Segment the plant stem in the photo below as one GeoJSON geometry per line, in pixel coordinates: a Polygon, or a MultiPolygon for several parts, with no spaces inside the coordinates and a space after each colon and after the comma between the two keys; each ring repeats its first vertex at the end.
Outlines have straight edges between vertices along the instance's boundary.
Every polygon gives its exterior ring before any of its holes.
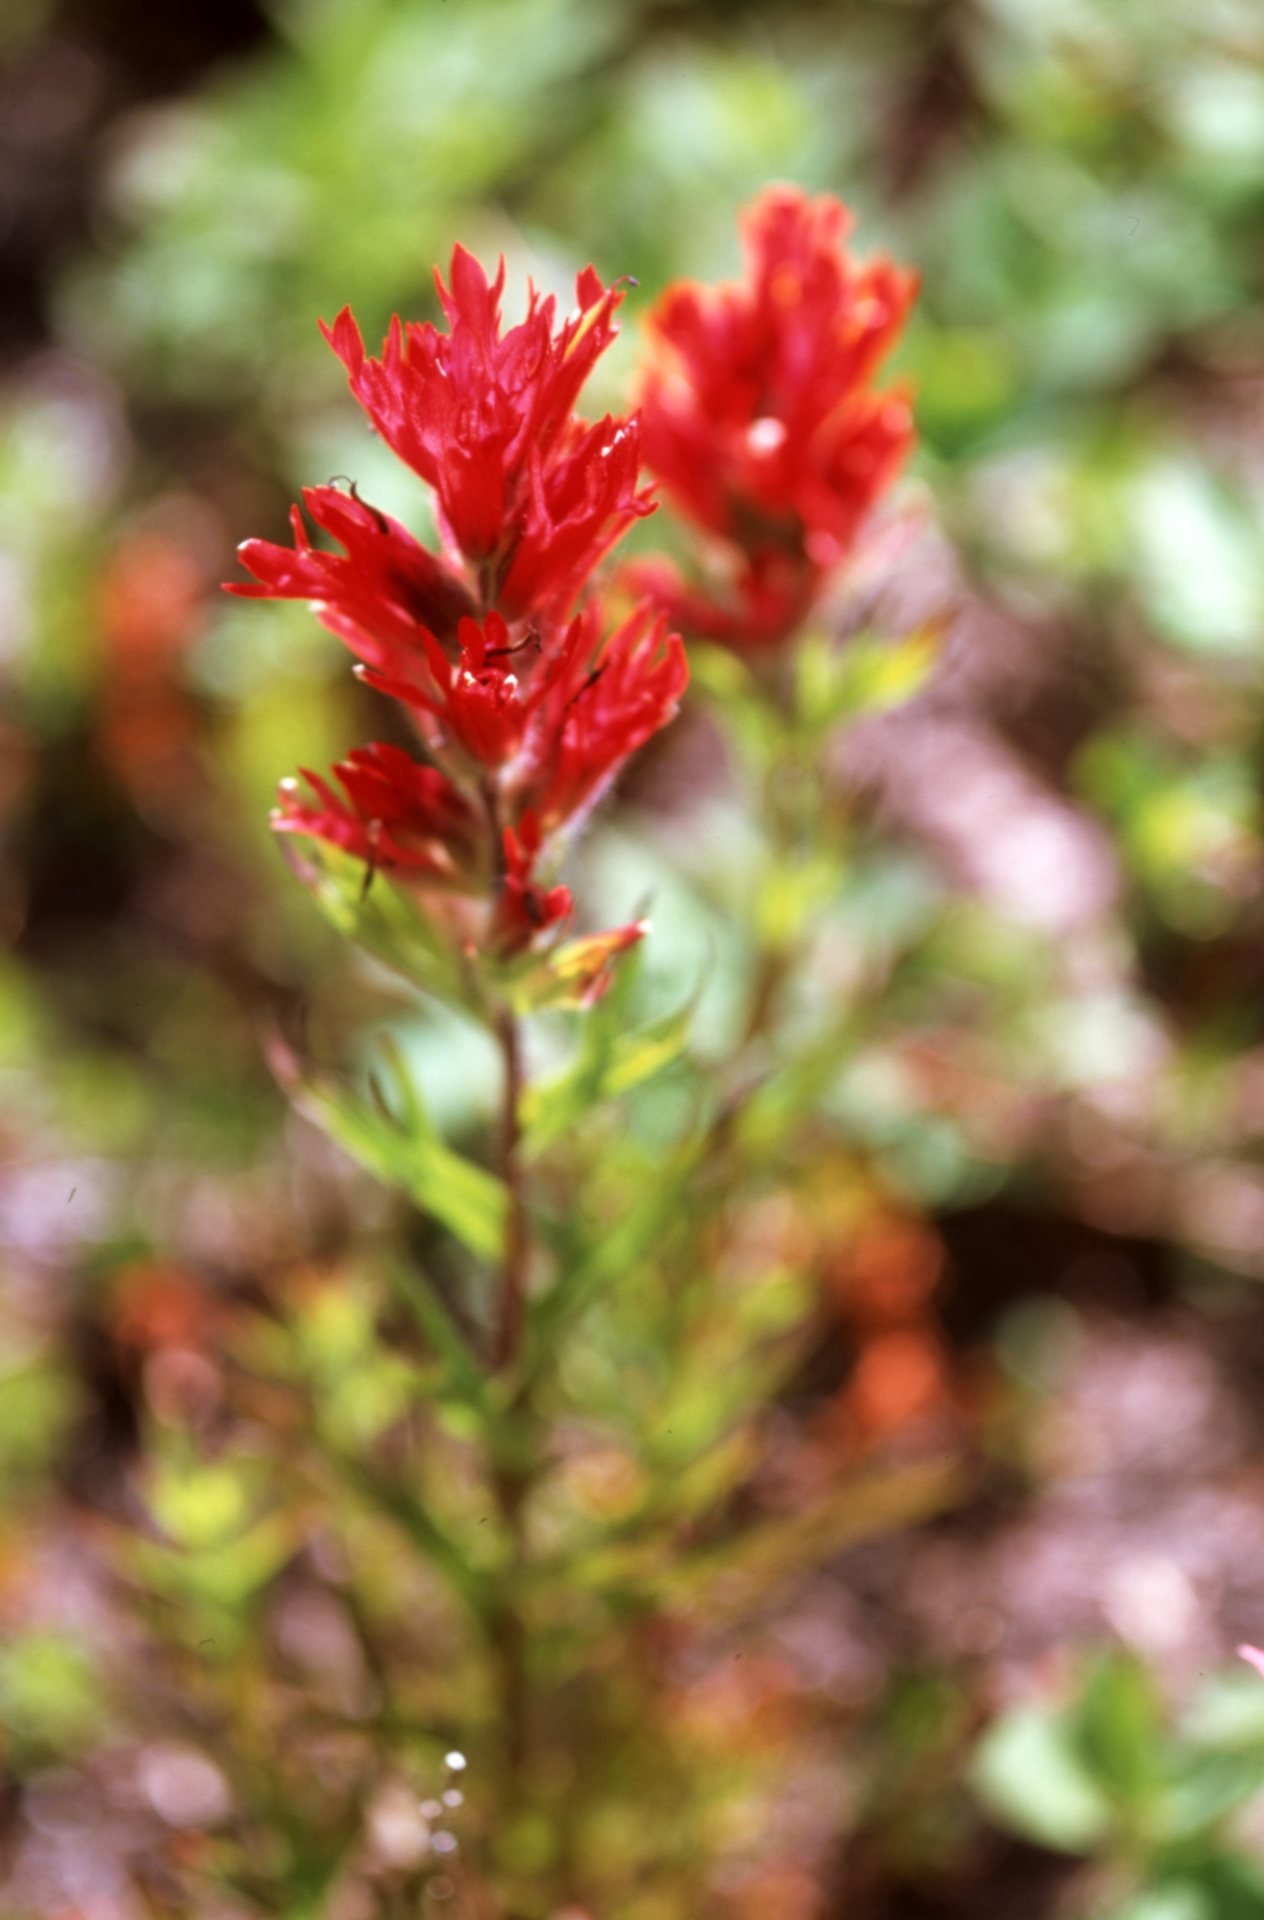
{"type": "Polygon", "coordinates": [[[505,1591],[491,1619],[491,1635],[499,1670],[499,1688],[502,1719],[502,1759],[506,1785],[505,1810],[513,1814],[522,1804],[528,1760],[528,1700],[525,1628],[515,1591],[525,1560],[523,1508],[529,1482],[525,1472],[502,1470],[496,1474],[495,1489],[502,1520],[509,1538],[511,1555],[505,1591]]]}
{"type": "Polygon", "coordinates": [[[503,1051],[504,1075],[501,1133],[502,1171],[509,1200],[492,1356],[496,1372],[506,1370],[517,1358],[524,1330],[530,1238],[523,1169],[521,1163],[521,1099],[524,1086],[520,1029],[514,1014],[507,1009],[498,1018],[497,1029],[503,1051]]]}
{"type": "MultiPolygon", "coordinates": [[[[526,1558],[524,1511],[533,1473],[529,1458],[511,1463],[502,1461],[493,1468],[494,1490],[509,1547],[509,1562],[503,1577],[503,1590],[489,1622],[497,1666],[502,1724],[503,1812],[511,1821],[522,1806],[529,1762],[529,1720],[526,1630],[516,1593],[526,1558]]],[[[502,1174],[508,1195],[508,1209],[492,1357],[497,1374],[512,1369],[520,1354],[525,1327],[530,1248],[530,1224],[521,1154],[521,1105],[524,1083],[521,1034],[515,1014],[505,1008],[496,1023],[504,1060],[501,1148],[502,1174]]]]}

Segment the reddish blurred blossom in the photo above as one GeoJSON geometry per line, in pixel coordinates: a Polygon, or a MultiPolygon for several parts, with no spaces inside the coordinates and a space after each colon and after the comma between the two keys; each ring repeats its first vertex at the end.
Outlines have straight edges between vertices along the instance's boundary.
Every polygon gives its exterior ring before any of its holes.
{"type": "Polygon", "coordinates": [[[945,1264],[942,1243],[930,1227],[911,1217],[881,1209],[838,1249],[827,1270],[856,1354],[847,1382],[826,1416],[826,1427],[850,1444],[869,1445],[916,1423],[951,1415],[956,1400],[947,1352],[935,1318],[935,1292],[945,1264]]]}
{"type": "Polygon", "coordinates": [[[1237,1649],[1238,1655],[1264,1676],[1264,1651],[1250,1644],[1242,1644],[1237,1649]]]}
{"type": "Polygon", "coordinates": [[[123,538],[108,560],[98,588],[98,609],[110,653],[112,673],[131,668],[148,676],[162,670],[173,657],[178,658],[195,638],[205,619],[208,582],[205,566],[190,544],[164,531],[142,528],[123,538]]]}
{"type": "Polygon", "coordinates": [[[223,1333],[227,1310],[197,1277],[177,1269],[136,1262],[117,1271],[109,1303],[109,1318],[112,1335],[123,1345],[146,1350],[157,1350],[168,1347],[198,1350],[213,1347],[223,1333]]]}
{"type": "Polygon", "coordinates": [[[830,571],[848,557],[862,522],[897,473],[914,435],[905,395],[873,387],[874,373],[898,338],[917,287],[914,277],[883,257],[861,266],[844,246],[851,218],[839,201],[777,186],[756,199],[743,221],[748,274],[743,283],[708,287],[685,281],[666,290],[648,320],[650,360],[642,391],[642,432],[647,463],[685,518],[727,548],[727,584],[717,597],[692,592],[660,565],[640,576],[675,621],[731,645],[755,647],[780,642],[800,625],[830,571]]]}
{"type": "Polygon", "coordinates": [[[103,676],[99,707],[99,739],[102,756],[131,792],[145,804],[177,809],[202,782],[197,750],[198,712],[183,675],[183,657],[205,622],[207,593],[213,579],[199,545],[200,526],[184,526],[182,514],[175,512],[170,527],[143,526],[126,533],[108,559],[97,587],[96,604],[108,668],[103,676]]]}

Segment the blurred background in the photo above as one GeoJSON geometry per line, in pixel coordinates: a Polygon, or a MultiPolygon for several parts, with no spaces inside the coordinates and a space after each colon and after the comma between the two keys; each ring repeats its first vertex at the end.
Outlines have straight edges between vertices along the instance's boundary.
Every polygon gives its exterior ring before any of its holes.
{"type": "MultiPolygon", "coordinates": [[[[887,622],[952,610],[948,659],[926,693],[850,741],[840,769],[865,819],[854,880],[865,965],[882,990],[830,1097],[867,1196],[833,1276],[817,1362],[783,1409],[788,1459],[830,1465],[947,1434],[981,1466],[953,1514],[840,1557],[761,1627],[741,1680],[681,1665],[679,1711],[705,1752],[785,1736],[789,1789],[776,1831],[732,1836],[706,1911],[753,1920],[1037,1919],[1239,1920],[1264,1913],[1264,1687],[1223,1673],[1236,1639],[1264,1638],[1264,942],[1261,765],[1264,689],[1264,12],[1247,0],[319,0],[5,0],[0,41],[0,1913],[23,1920],[394,1912],[188,1892],[236,1803],[163,1654],[183,1597],[131,1552],[141,1435],[172,1457],[225,1420],[218,1330],[240,1306],[292,1294],[332,1353],[349,1339],[325,1286],[383,1200],[289,1111],[263,1060],[267,1031],[296,1022],[344,1055],[381,1003],[282,869],[266,827],[277,775],[330,760],[378,724],[339,647],[301,609],[230,603],[216,591],[247,534],[280,537],[297,488],[340,474],[415,523],[411,487],[369,438],[315,326],[350,301],[370,338],[395,311],[432,312],[431,270],[456,240],[562,291],[584,261],[640,282],[598,400],[617,407],[634,360],[637,313],[669,277],[736,272],[735,209],[771,178],[840,193],[858,213],[857,244],[917,265],[924,290],[899,368],[915,385],[920,453],[854,584],[887,622]],[[1179,1882],[1115,1897],[1165,1741],[1191,1781],[1179,1882]]],[[[236,1484],[176,1477],[145,1492],[170,1536],[233,1547],[222,1600],[266,1591],[258,1737],[320,1671],[354,1693],[362,1659],[329,1564],[293,1575],[297,1520],[241,1542],[236,1484]]],[[[697,804],[714,765],[688,722],[632,780],[590,868],[618,905],[661,853],[662,817],[697,804]]],[[[478,1120],[475,1043],[418,1013],[407,1037],[446,1125],[478,1120]]],[[[686,871],[659,906],[660,969],[685,981],[711,933],[686,871]]],[[[230,1417],[265,1482],[285,1424],[264,1392],[230,1417]]],[[[373,1830],[390,1858],[390,1803],[373,1830]]]]}

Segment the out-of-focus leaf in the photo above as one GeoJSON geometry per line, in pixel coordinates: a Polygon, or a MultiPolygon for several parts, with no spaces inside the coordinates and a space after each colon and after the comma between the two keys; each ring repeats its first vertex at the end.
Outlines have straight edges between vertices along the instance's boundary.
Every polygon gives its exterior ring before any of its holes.
{"type": "Polygon", "coordinates": [[[1251,1752],[1202,1753],[1189,1760],[1165,1796],[1162,1807],[1162,1829],[1166,1838],[1180,1840],[1209,1831],[1264,1788],[1264,1748],[1251,1752]]]}
{"type": "Polygon", "coordinates": [[[533,1305],[529,1334],[534,1365],[547,1358],[562,1330],[604,1287],[616,1285],[663,1241],[683,1214],[700,1144],[692,1138],[661,1166],[657,1181],[648,1184],[636,1200],[605,1230],[594,1229],[593,1237],[578,1257],[572,1258],[555,1285],[533,1305]]]}
{"type": "Polygon", "coordinates": [[[1138,585],[1156,626],[1181,646],[1198,652],[1217,650],[1257,657],[1264,625],[1264,559],[1259,544],[1258,517],[1251,506],[1191,460],[1171,458],[1157,464],[1138,487],[1134,506],[1138,585]]]}
{"type": "Polygon", "coordinates": [[[426,1276],[401,1263],[395,1263],[391,1273],[394,1290],[405,1303],[442,1368],[449,1392],[464,1406],[474,1409],[485,1424],[492,1416],[485,1375],[460,1328],[426,1276]]]}
{"type": "Polygon", "coordinates": [[[526,1141],[531,1151],[540,1152],[560,1138],[600,1102],[617,1098],[672,1065],[686,1048],[696,1000],[630,1032],[622,1030],[627,994],[612,995],[595,1012],[583,1027],[575,1058],[559,1076],[529,1091],[525,1104],[526,1141]]]}
{"type": "Polygon", "coordinates": [[[1212,1676],[1196,1697],[1183,1726],[1185,1737],[1202,1748],[1233,1749],[1264,1754],[1264,1688],[1255,1674],[1241,1662],[1233,1671],[1212,1676]]]}
{"type": "Polygon", "coordinates": [[[407,890],[380,873],[369,875],[363,862],[322,843],[306,842],[300,852],[291,845],[286,848],[288,862],[330,924],[386,967],[427,992],[466,1007],[474,1004],[471,985],[450,948],[441,940],[407,890]]]}
{"type": "Polygon", "coordinates": [[[128,1555],[134,1572],[152,1589],[195,1602],[237,1610],[269,1584],[302,1545],[302,1528],[298,1514],[278,1512],[266,1514],[228,1540],[200,1550],[177,1550],[138,1540],[128,1555]]]}
{"type": "Polygon", "coordinates": [[[331,1445],[325,1450],[325,1459],[349,1489],[353,1490],[368,1507],[393,1523],[413,1544],[448,1584],[450,1590],[476,1614],[485,1614],[493,1604],[494,1594],[484,1573],[474,1565],[422,1501],[393,1483],[385,1473],[367,1468],[347,1450],[331,1445]]]}
{"type": "Polygon", "coordinates": [[[1158,1698],[1148,1670],[1139,1659],[1121,1650],[1102,1655],[1091,1673],[1074,1715],[1074,1737],[1078,1751],[1094,1777],[1113,1795],[1128,1806],[1139,1806],[1150,1800],[1162,1782],[1164,1755],[1164,1731],[1158,1698]]]}
{"type": "Polygon", "coordinates": [[[239,1537],[248,1523],[255,1496],[248,1471],[231,1459],[208,1463],[165,1459],[156,1466],[149,1489],[149,1506],[159,1527],[178,1549],[192,1553],[210,1551],[239,1537]]]}
{"type": "Polygon", "coordinates": [[[709,699],[722,714],[728,732],[735,738],[752,770],[763,769],[770,757],[781,729],[779,718],[747,662],[730,650],[697,642],[690,647],[691,697],[709,699]]]}
{"type": "MultiPolygon", "coordinates": [[[[832,1497],[810,1511],[749,1528],[730,1539],[689,1548],[659,1530],[644,1538],[612,1543],[581,1560],[574,1571],[587,1585],[619,1592],[628,1602],[702,1606],[724,1620],[735,1619],[763,1604],[774,1591],[832,1555],[861,1540],[909,1525],[951,1504],[961,1492],[960,1472],[954,1463],[934,1461],[852,1479],[832,1497]]],[[[727,1467],[728,1457],[716,1456],[727,1467]]]]}
{"type": "Polygon", "coordinates": [[[50,1629],[13,1637],[0,1652],[0,1722],[14,1750],[21,1754],[28,1748],[62,1753],[77,1747],[99,1727],[105,1706],[90,1654],[78,1638],[50,1629]]]}
{"type": "Polygon", "coordinates": [[[19,1352],[12,1367],[0,1367],[0,1473],[12,1474],[19,1482],[51,1456],[53,1448],[76,1414],[78,1398],[74,1382],[67,1371],[47,1362],[42,1355],[29,1361],[19,1352]]]}
{"type": "Polygon", "coordinates": [[[1068,1853],[1085,1853],[1104,1840],[1113,1828],[1113,1814],[1110,1801],[1077,1750],[1067,1717],[1043,1707],[1022,1707],[1004,1716],[986,1735],[976,1752],[972,1769],[973,1786],[987,1809],[1001,1824],[1041,1846],[1068,1853]]]}
{"type": "Polygon", "coordinates": [[[744,1612],[802,1573],[859,1541],[906,1527],[954,1505],[965,1489],[958,1462],[935,1459],[847,1479],[829,1498],[800,1513],[750,1526],[731,1541],[720,1541],[683,1557],[663,1574],[667,1592],[681,1599],[701,1598],[718,1581],[723,1581],[723,1613],[744,1612]]]}
{"type": "Polygon", "coordinates": [[[1214,1853],[1202,1867],[1196,1877],[1200,1891],[1206,1890],[1208,1909],[1218,1920],[1264,1920],[1264,1871],[1258,1858],[1225,1849],[1214,1853]]]}
{"type": "Polygon", "coordinates": [[[801,725],[817,735],[842,723],[891,710],[908,702],[925,686],[943,648],[944,622],[931,620],[895,641],[860,636],[842,645],[827,636],[814,636],[798,650],[797,705],[801,725]]]}
{"type": "Polygon", "coordinates": [[[433,1127],[416,1084],[409,1075],[397,1048],[384,1048],[402,1110],[398,1119],[331,1081],[305,1075],[293,1055],[276,1043],[273,1048],[274,1067],[299,1108],[348,1154],[380,1180],[407,1194],[421,1210],[440,1220],[476,1257],[494,1261],[503,1247],[507,1202],[503,1182],[446,1146],[433,1127]]]}
{"type": "Polygon", "coordinates": [[[1107,1920],[1219,1920],[1202,1889],[1188,1882],[1149,1890],[1120,1908],[1112,1908],[1107,1920]]]}

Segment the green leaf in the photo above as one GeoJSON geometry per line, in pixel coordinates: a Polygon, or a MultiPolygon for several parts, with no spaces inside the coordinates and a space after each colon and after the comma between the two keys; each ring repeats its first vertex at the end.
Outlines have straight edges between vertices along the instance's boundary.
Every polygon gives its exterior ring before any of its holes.
{"type": "Polygon", "coordinates": [[[391,1269],[391,1283],[415,1319],[424,1338],[442,1366],[450,1392],[464,1405],[474,1408],[486,1424],[492,1417],[485,1376],[463,1333],[439,1295],[424,1275],[412,1267],[397,1262],[391,1269]]]}
{"type": "MultiPolygon", "coordinates": [[[[650,1534],[608,1542],[574,1564],[570,1575],[590,1586],[620,1592],[633,1603],[705,1606],[711,1616],[733,1620],[764,1604],[774,1591],[852,1544],[914,1523],[954,1502],[962,1488],[955,1464],[931,1461],[853,1479],[809,1512],[751,1527],[733,1537],[685,1548],[672,1532],[655,1526],[650,1534]]],[[[713,1462],[723,1472],[732,1456],[718,1448],[713,1462]]],[[[746,1444],[740,1435],[734,1443],[739,1450],[746,1444]]]]}
{"type": "Polygon", "coordinates": [[[842,645],[828,636],[812,636],[798,652],[797,703],[800,720],[805,728],[819,734],[847,721],[891,710],[907,703],[924,687],[940,655],[944,632],[942,621],[928,621],[895,642],[859,637],[842,645]]]}
{"type": "Polygon", "coordinates": [[[67,1752],[86,1742],[99,1727],[104,1711],[100,1682],[88,1650],[72,1636],[50,1629],[12,1638],[0,1654],[0,1719],[14,1748],[67,1752]]]}
{"type": "Polygon", "coordinates": [[[728,732],[734,735],[749,766],[755,770],[768,764],[782,730],[782,719],[747,661],[729,649],[701,642],[689,644],[691,697],[704,696],[722,710],[728,732]]]}
{"type": "Polygon", "coordinates": [[[1025,1706],[1006,1715],[990,1730],[977,1749],[972,1768],[973,1786],[989,1812],[1004,1826],[1041,1846],[1074,1854],[1090,1852],[1113,1830],[1112,1806],[1077,1751],[1067,1716],[1045,1708],[1025,1706]]]}
{"type": "Polygon", "coordinates": [[[409,892],[381,873],[370,873],[363,861],[320,842],[305,842],[300,852],[292,844],[285,847],[286,860],[331,925],[389,969],[438,998],[466,1006],[476,1004],[471,984],[450,946],[441,939],[409,892]]]}
{"type": "Polygon", "coordinates": [[[667,1592],[684,1600],[723,1582],[722,1611],[728,1616],[761,1604],[770,1593],[854,1544],[913,1524],[956,1503],[963,1491],[962,1473],[955,1461],[934,1459],[861,1475],[848,1479],[826,1498],[805,1511],[747,1527],[738,1534],[678,1558],[663,1574],[667,1592]]]}
{"type": "Polygon", "coordinates": [[[489,1262],[498,1258],[503,1246],[508,1200],[502,1181],[445,1145],[432,1124],[418,1089],[393,1042],[384,1039],[383,1048],[401,1111],[396,1119],[382,1099],[372,1105],[332,1081],[304,1075],[292,1053],[273,1044],[274,1067],[300,1110],[377,1179],[406,1193],[422,1211],[439,1220],[474,1255],[489,1262]]]}
{"type": "Polygon", "coordinates": [[[1165,1839],[1181,1840],[1208,1833],[1218,1827],[1225,1817],[1264,1789],[1264,1751],[1230,1751],[1197,1755],[1184,1769],[1164,1800],[1162,1825],[1165,1839]]]}
{"type": "Polygon", "coordinates": [[[1138,1806],[1150,1800],[1163,1780],[1164,1731],[1159,1701],[1147,1668],[1134,1655],[1112,1650],[1096,1662],[1074,1715],[1073,1736],[1078,1751],[1095,1778],[1114,1796],[1127,1805],[1138,1806]]]}
{"type": "Polygon", "coordinates": [[[472,1565],[466,1554],[424,1504],[409,1491],[390,1483],[378,1468],[367,1468],[360,1460],[332,1443],[324,1448],[325,1461],[366,1504],[401,1530],[446,1582],[450,1590],[476,1615],[486,1616],[492,1608],[495,1594],[484,1573],[472,1565]]]}
{"type": "Polygon", "coordinates": [[[540,1152],[560,1138],[599,1103],[627,1093],[674,1063],[685,1049],[697,1000],[692,995],[685,1005],[630,1033],[624,1030],[624,1016],[634,969],[629,965],[622,970],[619,983],[584,1024],[575,1057],[562,1073],[543,1085],[529,1089],[524,1105],[526,1143],[531,1151],[540,1152]]]}
{"type": "Polygon", "coordinates": [[[659,1174],[607,1229],[594,1234],[583,1252],[568,1262],[554,1286],[533,1304],[529,1330],[532,1372],[556,1357],[564,1328],[603,1290],[618,1283],[661,1246],[685,1214],[690,1186],[694,1177],[701,1144],[701,1138],[690,1141],[659,1169],[659,1174]]]}

